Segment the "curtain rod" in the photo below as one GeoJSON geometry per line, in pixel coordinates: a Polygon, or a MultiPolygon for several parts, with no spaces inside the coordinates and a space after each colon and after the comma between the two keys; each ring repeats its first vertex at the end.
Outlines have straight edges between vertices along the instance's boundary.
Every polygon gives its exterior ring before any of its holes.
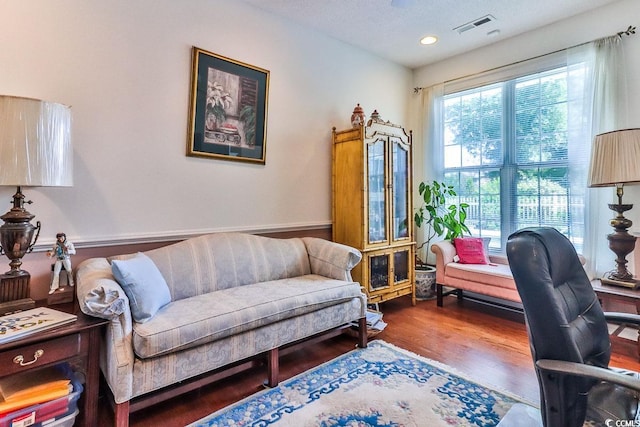
{"type": "MultiPolygon", "coordinates": [[[[476,73],[468,75],[445,81],[442,83],[444,84],[460,79],[468,78],[484,73],[493,71],[502,68],[514,65],[531,60],[540,58],[570,49],[588,44],[593,42],[599,40],[605,39],[607,37],[603,37],[603,38],[591,40],[591,41],[581,43],[565,48],[556,50],[556,51],[535,56],[535,57],[525,59],[496,67],[476,73]]],[[[636,34],[636,26],[630,25],[626,30],[618,32],[615,36],[608,36],[613,37],[617,36],[618,38],[622,39],[623,36],[630,36],[636,34]]],[[[414,87],[413,91],[415,95],[426,87],[414,87]]]]}

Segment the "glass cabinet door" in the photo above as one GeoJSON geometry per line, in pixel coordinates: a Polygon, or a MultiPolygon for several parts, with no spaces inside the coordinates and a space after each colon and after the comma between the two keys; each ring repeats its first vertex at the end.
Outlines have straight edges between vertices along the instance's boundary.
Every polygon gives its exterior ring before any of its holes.
{"type": "Polygon", "coordinates": [[[384,254],[380,255],[371,256],[369,262],[369,277],[370,289],[373,291],[382,288],[388,287],[390,283],[389,278],[390,257],[389,254],[384,254]]]}
{"type": "Polygon", "coordinates": [[[398,283],[403,282],[409,280],[409,250],[403,250],[401,251],[394,252],[394,283],[398,283]]]}
{"type": "Polygon", "coordinates": [[[392,232],[393,240],[397,240],[409,237],[409,227],[411,224],[409,220],[408,192],[409,174],[409,155],[408,148],[401,144],[401,141],[397,139],[392,139],[392,162],[391,166],[392,170],[392,215],[393,215],[391,224],[393,228],[392,232]]]}
{"type": "Polygon", "coordinates": [[[368,179],[368,224],[369,228],[368,233],[368,240],[369,244],[385,241],[387,236],[386,223],[387,225],[385,182],[385,140],[379,139],[374,142],[367,145],[368,179]]]}

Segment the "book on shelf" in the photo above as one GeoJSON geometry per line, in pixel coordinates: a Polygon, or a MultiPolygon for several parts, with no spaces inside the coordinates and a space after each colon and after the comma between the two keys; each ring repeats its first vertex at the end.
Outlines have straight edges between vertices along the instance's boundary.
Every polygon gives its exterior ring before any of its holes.
{"type": "Polygon", "coordinates": [[[0,317],[0,344],[12,341],[26,336],[35,333],[70,323],[76,320],[78,316],[46,307],[41,307],[5,315],[0,317]]]}

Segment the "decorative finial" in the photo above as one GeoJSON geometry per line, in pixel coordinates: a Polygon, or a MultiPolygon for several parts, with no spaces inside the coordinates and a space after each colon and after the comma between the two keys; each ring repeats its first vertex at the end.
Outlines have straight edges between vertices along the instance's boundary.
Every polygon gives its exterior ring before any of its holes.
{"type": "Polygon", "coordinates": [[[355,107],[351,116],[351,123],[354,128],[356,128],[364,124],[365,120],[365,116],[363,108],[361,107],[359,103],[358,103],[356,107],[355,107]]]}
{"type": "Polygon", "coordinates": [[[623,35],[625,35],[629,36],[635,34],[636,27],[631,25],[627,28],[627,30],[626,31],[622,31],[617,33],[617,36],[621,38],[622,38],[623,35]]]}

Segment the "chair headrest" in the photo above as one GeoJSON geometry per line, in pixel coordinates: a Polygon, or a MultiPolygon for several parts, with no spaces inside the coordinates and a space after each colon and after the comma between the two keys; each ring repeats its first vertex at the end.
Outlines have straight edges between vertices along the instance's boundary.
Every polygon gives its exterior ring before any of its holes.
{"type": "Polygon", "coordinates": [[[554,228],[548,227],[532,227],[519,230],[508,237],[507,254],[513,256],[516,264],[523,262],[523,255],[527,254],[533,258],[529,260],[535,262],[539,268],[547,269],[555,287],[566,282],[577,275],[581,276],[585,273],[580,259],[573,245],[568,238],[554,228]],[[523,246],[527,246],[526,250],[523,246]]]}

